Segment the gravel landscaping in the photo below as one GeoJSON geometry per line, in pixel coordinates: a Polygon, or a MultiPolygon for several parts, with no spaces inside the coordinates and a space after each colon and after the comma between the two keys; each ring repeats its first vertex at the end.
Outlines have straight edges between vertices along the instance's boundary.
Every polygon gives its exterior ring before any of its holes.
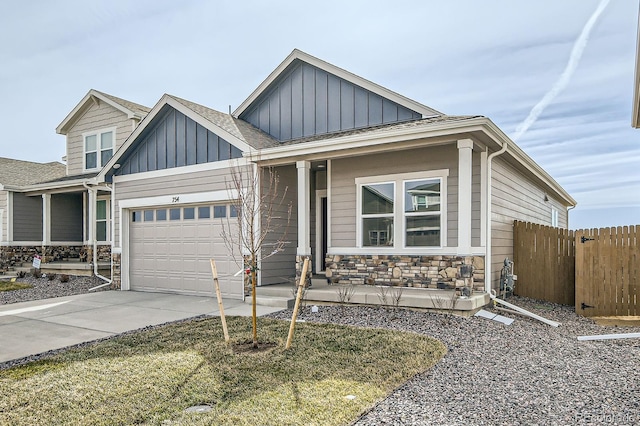
{"type": "MultiPolygon", "coordinates": [[[[504,314],[517,320],[510,326],[478,317],[466,318],[445,314],[403,310],[393,312],[374,307],[320,306],[318,313],[312,313],[310,307],[303,308],[299,319],[318,322],[329,322],[364,327],[373,327],[413,332],[437,338],[447,346],[448,352],[442,361],[426,372],[411,379],[374,407],[354,424],[359,425],[472,425],[523,424],[530,425],[605,424],[628,425],[640,423],[640,339],[593,341],[578,341],[577,336],[583,335],[640,332],[640,327],[604,327],[574,313],[573,307],[546,303],[514,296],[508,301],[547,318],[563,323],[560,327],[554,328],[535,320],[516,315],[504,314]]],[[[103,282],[94,278],[74,277],[67,283],[29,277],[19,281],[35,284],[33,289],[0,292],[0,304],[82,293],[103,282]]],[[[283,310],[269,316],[287,320],[291,319],[291,310],[283,310]]]]}
{"type": "MultiPolygon", "coordinates": [[[[16,281],[32,285],[32,288],[12,291],[4,291],[0,292],[0,305],[35,300],[88,293],[89,289],[105,283],[104,281],[96,277],[78,276],[69,276],[69,282],[60,282],[60,275],[56,275],[55,279],[51,280],[47,277],[35,278],[31,273],[27,276],[22,278],[17,278],[16,281]]],[[[102,291],[109,290],[109,286],[106,286],[93,291],[102,291]]]]}
{"type": "MultiPolygon", "coordinates": [[[[464,318],[451,315],[410,311],[387,312],[374,307],[319,307],[319,313],[312,313],[307,306],[299,318],[307,321],[330,322],[366,327],[376,327],[415,332],[437,338],[448,346],[448,352],[440,363],[425,373],[415,377],[400,387],[360,419],[354,425],[476,425],[521,424],[532,425],[605,424],[628,425],[640,423],[640,339],[596,341],[578,341],[576,336],[583,335],[640,332],[640,327],[600,327],[591,320],[576,315],[571,307],[512,297],[510,302],[563,324],[557,328],[517,315],[503,314],[517,319],[511,326],[478,317],[464,318]]],[[[290,310],[276,313],[271,317],[286,319],[292,315],[290,310]]]]}

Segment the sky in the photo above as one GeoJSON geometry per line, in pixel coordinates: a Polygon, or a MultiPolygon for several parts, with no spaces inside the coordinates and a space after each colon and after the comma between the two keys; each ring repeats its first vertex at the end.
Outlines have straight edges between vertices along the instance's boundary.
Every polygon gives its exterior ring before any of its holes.
{"type": "Polygon", "coordinates": [[[294,1],[100,0],[90,1],[6,0],[0,15],[0,156],[38,162],[60,161],[65,154],[65,138],[54,130],[91,88],[151,107],[167,92],[223,112],[236,109],[295,47],[449,115],[485,115],[493,121],[575,198],[579,205],[569,213],[569,228],[576,229],[640,224],[640,130],[631,127],[634,74],[639,5],[637,0],[516,0],[334,1],[294,1]],[[534,114],[535,120],[528,119],[533,108],[542,103],[534,114]],[[576,53],[576,41],[582,36],[580,47],[576,53]],[[587,36],[583,33],[592,19],[587,36]]]}

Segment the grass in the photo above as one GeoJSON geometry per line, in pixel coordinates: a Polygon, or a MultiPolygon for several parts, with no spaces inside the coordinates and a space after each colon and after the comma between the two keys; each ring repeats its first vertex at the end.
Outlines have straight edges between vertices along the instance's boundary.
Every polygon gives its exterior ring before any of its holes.
{"type": "Polygon", "coordinates": [[[29,284],[15,281],[0,281],[0,291],[9,291],[25,289],[32,288],[33,286],[29,284]]]}
{"type": "Polygon", "coordinates": [[[225,345],[219,319],[213,318],[179,323],[115,338],[82,348],[69,350],[51,358],[0,372],[0,424],[48,425],[53,424],[141,424],[292,425],[344,425],[353,422],[358,416],[412,376],[429,368],[441,359],[446,350],[443,344],[425,336],[388,330],[355,328],[328,324],[298,323],[291,350],[285,351],[284,346],[289,326],[289,322],[260,318],[259,323],[259,340],[276,344],[273,348],[258,352],[232,350],[250,337],[250,318],[228,317],[228,324],[232,341],[231,347],[225,345]],[[206,413],[186,413],[185,408],[208,403],[213,409],[206,413]]]}

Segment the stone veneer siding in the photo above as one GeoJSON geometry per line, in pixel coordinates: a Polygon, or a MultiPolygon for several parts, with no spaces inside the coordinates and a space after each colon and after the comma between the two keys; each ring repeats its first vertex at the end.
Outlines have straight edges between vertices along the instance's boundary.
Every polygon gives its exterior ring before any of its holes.
{"type": "Polygon", "coordinates": [[[113,253],[111,256],[112,265],[111,274],[112,283],[111,284],[111,289],[121,289],[121,253],[113,253]]]}
{"type": "Polygon", "coordinates": [[[484,256],[458,256],[440,255],[418,256],[376,255],[329,255],[326,259],[326,277],[334,284],[401,286],[419,288],[446,289],[472,287],[474,291],[484,291],[484,256]],[[471,265],[473,278],[465,279],[461,276],[461,265],[471,265]]]}
{"type": "MultiPolygon", "coordinates": [[[[54,245],[50,246],[4,246],[0,247],[0,271],[5,270],[13,266],[32,263],[35,254],[42,256],[43,263],[49,262],[60,261],[67,259],[81,259],[81,261],[92,261],[93,246],[82,245],[72,246],[61,246],[54,245]]],[[[111,245],[97,245],[97,258],[99,262],[109,262],[111,259],[111,245]]]]}

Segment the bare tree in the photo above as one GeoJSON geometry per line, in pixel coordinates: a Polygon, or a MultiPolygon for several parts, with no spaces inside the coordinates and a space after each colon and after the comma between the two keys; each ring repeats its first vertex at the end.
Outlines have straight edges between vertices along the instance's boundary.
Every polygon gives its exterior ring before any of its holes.
{"type": "Polygon", "coordinates": [[[232,169],[230,178],[226,182],[227,190],[232,200],[232,205],[235,209],[237,222],[236,227],[230,221],[224,224],[222,234],[225,244],[249,278],[252,298],[252,318],[253,344],[254,348],[258,348],[256,298],[257,272],[261,261],[283,251],[287,243],[286,238],[288,225],[290,221],[292,206],[286,203],[287,186],[280,190],[279,185],[279,177],[273,168],[261,169],[256,166],[237,166],[232,169]]]}

